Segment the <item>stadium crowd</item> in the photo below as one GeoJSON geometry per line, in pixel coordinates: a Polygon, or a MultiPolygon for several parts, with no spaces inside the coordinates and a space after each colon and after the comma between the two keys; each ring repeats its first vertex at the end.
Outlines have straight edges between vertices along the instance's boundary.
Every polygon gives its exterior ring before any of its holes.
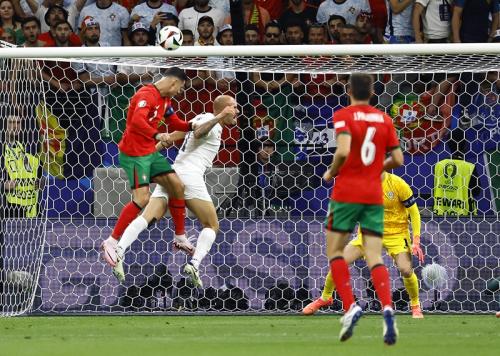
{"type": "MultiPolygon", "coordinates": [[[[311,44],[324,45],[386,43],[500,42],[499,0],[311,0],[240,0],[178,0],[171,3],[160,0],[137,1],[131,0],[42,0],[2,0],[0,4],[0,39],[20,46],[35,47],[154,45],[158,29],[173,24],[183,31],[185,46],[246,44],[250,45],[311,44]]],[[[270,208],[288,211],[294,207],[288,196],[300,195],[318,185],[319,172],[306,156],[316,149],[318,137],[325,135],[334,110],[347,104],[346,77],[330,74],[236,73],[231,71],[187,71],[190,80],[183,95],[177,98],[177,113],[186,121],[203,112],[212,112],[211,102],[220,94],[234,95],[243,109],[238,127],[224,128],[222,149],[215,164],[224,167],[238,167],[241,178],[238,199],[231,199],[229,209],[246,207],[264,212],[270,208]],[[270,197],[268,206],[260,206],[263,197],[270,197]]],[[[118,165],[116,147],[123,132],[129,99],[140,86],[153,82],[161,76],[161,69],[139,66],[43,61],[42,76],[45,98],[42,104],[33,100],[32,114],[41,108],[51,113],[49,121],[49,134],[59,139],[65,135],[65,157],[58,156],[55,147],[52,159],[56,164],[45,166],[55,178],[74,178],[91,177],[95,167],[118,165]]],[[[430,117],[434,128],[444,116],[450,116],[447,94],[456,93],[460,104],[466,114],[449,141],[450,150],[461,158],[470,148],[464,144],[462,126],[498,127],[500,83],[498,71],[486,74],[435,75],[409,75],[377,76],[375,103],[386,111],[395,110],[394,120],[405,127],[406,123],[397,121],[402,107],[406,105],[417,115],[430,117]]],[[[333,149],[332,140],[326,137],[322,148],[333,149]]],[[[9,90],[7,82],[1,81],[3,95],[9,90]]],[[[231,61],[233,58],[208,58],[212,61],[231,61]]]]}

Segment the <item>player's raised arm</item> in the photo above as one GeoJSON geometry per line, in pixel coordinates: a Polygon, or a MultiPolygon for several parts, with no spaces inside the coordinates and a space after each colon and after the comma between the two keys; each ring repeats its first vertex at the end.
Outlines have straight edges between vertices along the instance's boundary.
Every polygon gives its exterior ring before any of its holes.
{"type": "Polygon", "coordinates": [[[198,139],[204,136],[217,124],[225,125],[226,124],[236,124],[235,118],[239,112],[235,99],[233,97],[226,95],[219,95],[214,101],[214,118],[203,123],[199,124],[195,123],[193,124],[194,136],[197,140],[198,139]]]}

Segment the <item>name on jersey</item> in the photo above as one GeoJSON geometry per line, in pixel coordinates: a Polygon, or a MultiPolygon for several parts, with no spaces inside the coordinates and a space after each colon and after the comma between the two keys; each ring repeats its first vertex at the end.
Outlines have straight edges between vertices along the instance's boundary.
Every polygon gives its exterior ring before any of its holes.
{"type": "Polygon", "coordinates": [[[383,115],[376,113],[355,112],[354,115],[354,120],[357,121],[375,122],[379,123],[383,123],[384,119],[383,115]]]}

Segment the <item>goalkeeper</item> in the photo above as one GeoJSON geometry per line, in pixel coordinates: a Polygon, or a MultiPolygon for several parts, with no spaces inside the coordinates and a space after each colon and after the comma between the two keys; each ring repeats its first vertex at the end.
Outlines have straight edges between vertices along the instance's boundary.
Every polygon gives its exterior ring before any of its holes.
{"type": "MultiPolygon", "coordinates": [[[[221,144],[221,135],[224,125],[236,125],[236,116],[239,112],[234,98],[226,95],[221,95],[214,99],[213,108],[214,112],[197,115],[194,119],[190,121],[194,130],[185,136],[185,132],[175,132],[170,136],[176,139],[186,137],[175,160],[174,166],[185,188],[186,205],[197,217],[203,228],[198,237],[196,248],[190,261],[184,266],[183,270],[194,287],[202,287],[202,282],[198,270],[201,262],[208,253],[215,240],[219,225],[215,207],[209,194],[204,179],[205,171],[212,166],[212,163],[218,152],[221,144]]],[[[113,269],[113,273],[122,284],[126,280],[123,265],[125,252],[141,233],[157,220],[164,216],[171,197],[169,192],[161,186],[157,185],[149,202],[141,215],[134,219],[126,229],[116,248],[117,262],[113,269]]],[[[165,148],[169,144],[157,143],[157,149],[165,148]]]]}
{"type": "MultiPolygon", "coordinates": [[[[384,198],[384,221],[383,246],[394,261],[403,278],[404,285],[409,294],[412,313],[413,318],[423,318],[419,300],[419,290],[418,279],[412,268],[411,254],[416,255],[421,263],[424,259],[424,255],[420,246],[420,214],[410,187],[403,179],[393,174],[384,172],[382,179],[384,198]],[[413,242],[410,238],[410,233],[408,227],[408,214],[410,217],[413,235],[413,242]]],[[[335,286],[330,273],[326,276],[325,286],[320,297],[306,306],[303,310],[303,314],[311,315],[321,308],[333,304],[332,296],[335,286]]],[[[360,232],[358,236],[345,247],[344,254],[346,261],[349,265],[364,255],[362,237],[360,232]]]]}
{"type": "Polygon", "coordinates": [[[184,71],[176,67],[171,67],[165,71],[163,78],[138,90],[131,99],[128,111],[125,131],[119,145],[120,153],[119,158],[121,167],[125,170],[132,189],[132,202],[128,203],[122,210],[112,233],[110,237],[101,244],[103,259],[113,268],[117,262],[116,248],[118,241],[126,228],[139,214],[149,201],[150,194],[149,185],[153,182],[158,183],[165,188],[170,196],[169,207],[175,227],[174,243],[180,250],[189,251],[193,248],[185,236],[185,211],[184,186],[170,164],[156,149],[157,142],[170,143],[170,134],[159,131],[168,125],[170,130],[187,131],[192,129],[191,125],[179,119],[172,108],[171,98],[181,93],[184,87],[187,77],[184,71]]]}

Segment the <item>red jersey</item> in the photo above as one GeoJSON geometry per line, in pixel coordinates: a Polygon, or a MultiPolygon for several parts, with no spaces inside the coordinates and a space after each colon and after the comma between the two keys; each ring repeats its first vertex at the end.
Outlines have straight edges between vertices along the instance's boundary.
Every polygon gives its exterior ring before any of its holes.
{"type": "Polygon", "coordinates": [[[170,131],[187,131],[191,128],[188,123],[178,118],[173,109],[170,98],[161,96],[159,91],[154,85],[150,84],[139,89],[131,99],[127,115],[126,126],[125,131],[119,145],[120,151],[129,156],[144,156],[156,152],[156,141],[154,136],[160,132],[166,132],[166,126],[161,124],[168,124],[170,131]],[[169,120],[166,123],[164,118],[169,120]]]}
{"type": "MultiPolygon", "coordinates": [[[[38,36],[38,40],[39,40],[45,43],[43,47],[56,47],[56,43],[50,31],[42,33],[38,36]]],[[[72,47],[78,47],[82,46],[82,43],[80,37],[74,33],[71,33],[69,37],[69,46],[72,47]]]]}
{"type": "Polygon", "coordinates": [[[346,133],[351,135],[351,147],[350,152],[345,162],[339,170],[332,193],[331,198],[337,202],[383,205],[383,196],[381,176],[386,153],[392,149],[399,147],[399,142],[391,118],[382,112],[369,105],[356,105],[342,109],[334,113],[333,121],[336,135],[346,133]]]}

